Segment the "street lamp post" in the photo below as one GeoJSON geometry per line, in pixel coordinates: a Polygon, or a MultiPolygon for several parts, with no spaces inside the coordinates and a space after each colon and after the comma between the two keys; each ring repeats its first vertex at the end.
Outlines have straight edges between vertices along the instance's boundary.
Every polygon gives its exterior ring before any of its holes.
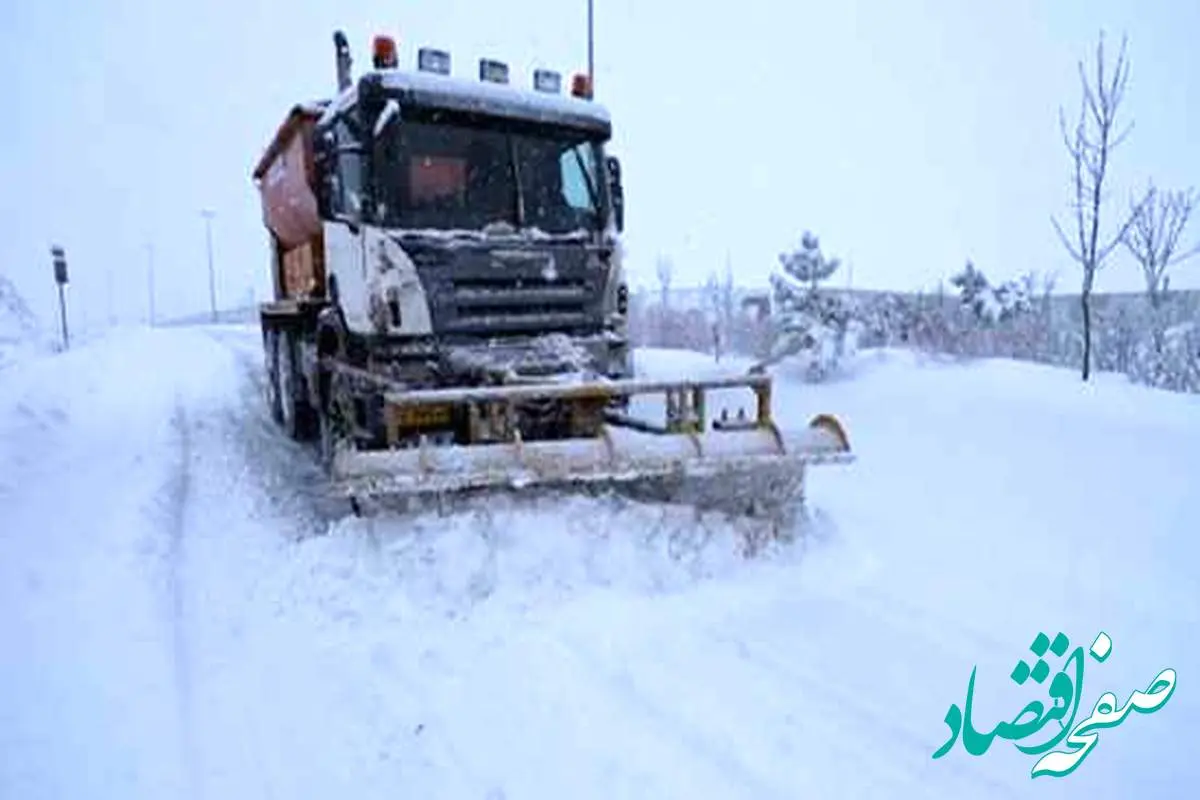
{"type": "Polygon", "coordinates": [[[210,308],[213,323],[217,322],[217,313],[215,283],[215,275],[213,261],[211,222],[216,212],[209,210],[202,210],[201,215],[205,218],[206,228],[206,237],[210,302],[210,308]]]}
{"type": "Polygon", "coordinates": [[[63,247],[59,245],[52,245],[51,250],[55,280],[57,285],[60,309],[60,315],[62,335],[62,346],[64,351],[69,349],[69,337],[64,289],[69,280],[67,263],[63,247]]]}

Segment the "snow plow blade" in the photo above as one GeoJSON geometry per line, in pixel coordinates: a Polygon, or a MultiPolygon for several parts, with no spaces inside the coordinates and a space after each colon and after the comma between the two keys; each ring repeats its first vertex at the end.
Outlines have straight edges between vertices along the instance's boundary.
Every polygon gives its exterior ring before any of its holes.
{"type": "Polygon", "coordinates": [[[833,416],[818,415],[804,431],[782,432],[772,421],[770,411],[771,376],[749,375],[687,382],[606,381],[571,384],[540,384],[402,392],[386,398],[394,409],[472,405],[472,419],[481,419],[522,401],[558,399],[580,417],[599,410],[596,423],[583,435],[523,442],[517,428],[506,441],[460,445],[420,445],[408,448],[369,451],[343,450],[335,453],[330,469],[335,494],[350,502],[359,515],[381,510],[406,511],[445,507],[445,502],[498,492],[523,496],[562,492],[593,494],[615,493],[635,500],[688,504],[702,509],[754,516],[775,516],[803,497],[805,471],[810,465],[851,462],[853,458],[845,432],[833,416]],[[740,388],[755,391],[757,415],[710,421],[705,414],[707,392],[740,388]],[[665,394],[667,424],[656,425],[605,410],[613,398],[665,394]]]}

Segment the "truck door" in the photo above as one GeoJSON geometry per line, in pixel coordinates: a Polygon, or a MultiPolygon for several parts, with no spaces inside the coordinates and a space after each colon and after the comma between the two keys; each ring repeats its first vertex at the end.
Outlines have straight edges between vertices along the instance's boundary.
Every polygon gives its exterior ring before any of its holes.
{"type": "Polygon", "coordinates": [[[366,255],[362,230],[362,199],[364,160],[362,144],[354,137],[343,116],[334,122],[334,153],[330,160],[329,191],[330,218],[324,222],[324,235],[326,254],[327,272],[336,282],[338,296],[348,326],[354,331],[367,332],[371,329],[366,276],[367,272],[366,255]]]}

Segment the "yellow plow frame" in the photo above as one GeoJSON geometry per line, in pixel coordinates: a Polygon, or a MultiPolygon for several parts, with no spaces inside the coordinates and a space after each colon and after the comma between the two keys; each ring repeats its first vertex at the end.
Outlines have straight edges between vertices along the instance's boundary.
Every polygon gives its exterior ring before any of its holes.
{"type": "Polygon", "coordinates": [[[782,431],[773,420],[771,405],[772,378],[763,373],[698,380],[674,381],[620,380],[561,384],[545,383],[386,392],[385,407],[390,441],[396,441],[409,426],[446,421],[456,408],[466,409],[471,445],[432,445],[422,438],[416,447],[378,450],[341,449],[334,454],[330,468],[335,494],[350,500],[359,514],[381,507],[405,511],[454,498],[496,491],[526,494],[539,491],[614,492],[636,499],[658,502],[676,502],[754,516],[776,513],[803,498],[805,470],[809,465],[851,462],[854,458],[845,432],[836,417],[818,414],[803,431],[782,431]],[[570,437],[525,442],[516,423],[516,404],[549,399],[561,400],[570,411],[570,437]],[[707,411],[712,391],[750,389],[755,397],[754,414],[712,419],[707,411]],[[663,396],[666,420],[658,424],[609,411],[613,398],[663,396]]]}

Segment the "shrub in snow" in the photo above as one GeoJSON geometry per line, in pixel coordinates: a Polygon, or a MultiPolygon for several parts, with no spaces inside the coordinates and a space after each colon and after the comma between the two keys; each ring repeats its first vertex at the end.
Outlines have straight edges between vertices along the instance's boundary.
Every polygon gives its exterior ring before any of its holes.
{"type": "MultiPolygon", "coordinates": [[[[1036,291],[1031,274],[992,287],[985,276],[971,264],[952,279],[946,293],[853,292],[823,288],[819,285],[834,272],[836,261],[821,258],[815,237],[808,236],[808,246],[780,258],[781,271],[771,277],[773,311],[767,318],[740,312],[725,329],[728,348],[770,364],[787,359],[809,378],[822,379],[839,370],[845,358],[860,348],[907,347],[955,358],[1012,358],[1077,369],[1084,353],[1078,296],[1051,296],[1051,282],[1036,291]]],[[[1146,297],[1096,295],[1093,299],[1093,366],[1095,370],[1122,373],[1133,381],[1158,388],[1200,393],[1200,292],[1169,292],[1163,287],[1154,306],[1146,297]]],[[[711,350],[712,324],[703,314],[691,320],[694,310],[650,307],[636,294],[630,304],[631,332],[636,345],[711,350]]]]}
{"type": "Polygon", "coordinates": [[[950,284],[960,290],[960,305],[972,312],[978,318],[985,317],[986,295],[990,285],[983,273],[975,268],[972,262],[968,261],[963,271],[951,277],[950,284]]]}
{"type": "Polygon", "coordinates": [[[1136,382],[1153,387],[1185,392],[1200,393],[1200,326],[1195,322],[1187,322],[1163,328],[1155,327],[1141,334],[1132,346],[1132,351],[1123,372],[1136,382]]]}
{"type": "MultiPolygon", "coordinates": [[[[917,295],[917,314],[888,320],[904,326],[900,336],[922,350],[964,357],[996,357],[1034,361],[1077,369],[1084,354],[1078,297],[1053,298],[1047,293],[1035,298],[1032,275],[992,288],[980,272],[970,264],[950,281],[960,291],[956,302],[945,305],[922,306],[917,295]]],[[[1169,296],[1164,293],[1155,304],[1145,297],[1095,296],[1092,310],[1093,324],[1092,366],[1097,371],[1122,373],[1137,383],[1175,391],[1200,392],[1200,305],[1184,294],[1169,296]]]]}
{"type": "Polygon", "coordinates": [[[1028,275],[1018,280],[1011,280],[998,287],[992,287],[983,273],[974,267],[973,263],[968,261],[963,271],[950,278],[951,284],[960,290],[960,305],[972,313],[976,319],[993,323],[1010,319],[1031,309],[1031,296],[1033,292],[1033,275],[1028,275]]]}
{"type": "Polygon", "coordinates": [[[916,326],[918,303],[916,299],[893,293],[882,293],[871,297],[855,301],[851,316],[857,327],[857,347],[888,347],[908,343],[916,326]]]}

